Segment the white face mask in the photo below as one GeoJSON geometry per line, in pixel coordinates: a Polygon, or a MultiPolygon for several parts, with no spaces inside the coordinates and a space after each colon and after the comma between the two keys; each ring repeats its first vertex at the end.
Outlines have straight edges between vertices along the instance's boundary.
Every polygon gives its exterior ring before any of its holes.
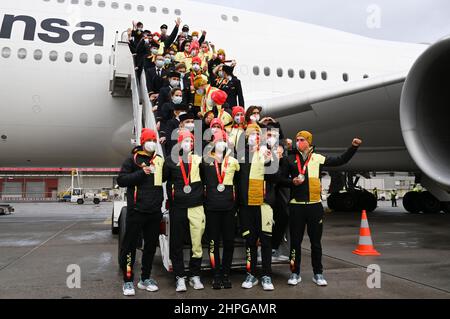
{"type": "Polygon", "coordinates": [[[193,65],[193,70],[195,71],[199,71],[201,69],[200,65],[196,64],[193,65]]]}
{"type": "Polygon", "coordinates": [[[198,41],[198,37],[196,36],[195,36],[191,39],[194,41],[198,41]]]}
{"type": "Polygon", "coordinates": [[[216,143],[215,148],[215,150],[219,153],[223,153],[227,148],[227,143],[222,141],[223,142],[220,142],[216,143]]]}
{"type": "Polygon", "coordinates": [[[184,127],[190,131],[192,132],[194,130],[195,126],[195,124],[193,123],[186,123],[184,127]]]}
{"type": "Polygon", "coordinates": [[[180,73],[181,78],[184,78],[185,77],[185,73],[180,73]]]}
{"type": "Polygon", "coordinates": [[[192,148],[191,147],[191,142],[189,141],[184,141],[181,145],[182,150],[186,153],[190,152],[192,148]]]}
{"type": "Polygon", "coordinates": [[[218,74],[219,77],[223,78],[224,76],[224,75],[223,71],[219,71],[218,74]]]}
{"type": "Polygon", "coordinates": [[[171,58],[165,58],[165,64],[169,64],[173,61],[172,60],[171,58]]]}
{"type": "Polygon", "coordinates": [[[170,85],[174,88],[179,87],[180,82],[177,80],[170,80],[170,85]]]}
{"type": "Polygon", "coordinates": [[[173,103],[177,105],[181,104],[183,99],[181,96],[174,96],[172,99],[173,103]]]}
{"type": "Polygon", "coordinates": [[[158,68],[162,68],[165,64],[165,62],[161,60],[157,60],[159,61],[156,61],[156,65],[158,68]]]}
{"type": "Polygon", "coordinates": [[[213,135],[217,133],[220,129],[218,128],[213,127],[212,129],[211,127],[211,132],[213,135]]]}
{"type": "Polygon", "coordinates": [[[257,144],[258,136],[257,134],[253,134],[249,136],[248,141],[249,146],[256,146],[257,144]]]}
{"type": "Polygon", "coordinates": [[[157,49],[152,49],[151,51],[153,55],[154,55],[158,54],[159,50],[157,49]]]}
{"type": "Polygon", "coordinates": [[[254,122],[258,122],[260,119],[260,115],[252,115],[250,118],[251,121],[254,122]]]}
{"type": "Polygon", "coordinates": [[[204,89],[199,89],[195,92],[199,95],[203,95],[205,93],[204,89]]]}
{"type": "Polygon", "coordinates": [[[243,121],[243,117],[241,116],[235,116],[234,120],[236,122],[234,123],[241,124],[242,124],[243,121]]]}
{"type": "Polygon", "coordinates": [[[144,39],[144,41],[147,45],[149,43],[149,39],[144,39]]]}
{"type": "Polygon", "coordinates": [[[146,151],[150,153],[152,153],[156,151],[157,145],[155,142],[146,142],[144,145],[144,147],[145,151],[146,151]]]}
{"type": "Polygon", "coordinates": [[[271,138],[267,139],[267,145],[272,148],[278,143],[278,139],[274,137],[269,137],[271,138]]]}

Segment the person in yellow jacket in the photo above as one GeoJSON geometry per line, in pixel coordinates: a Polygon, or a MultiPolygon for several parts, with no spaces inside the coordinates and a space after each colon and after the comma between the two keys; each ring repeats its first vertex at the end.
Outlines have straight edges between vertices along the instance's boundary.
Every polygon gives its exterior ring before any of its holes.
{"type": "Polygon", "coordinates": [[[239,149],[239,145],[241,145],[240,149],[243,149],[244,144],[245,140],[245,131],[246,127],[245,116],[245,109],[241,106],[236,106],[232,108],[232,117],[233,121],[226,127],[229,137],[229,143],[233,149],[237,152],[237,149],[239,149]]]}

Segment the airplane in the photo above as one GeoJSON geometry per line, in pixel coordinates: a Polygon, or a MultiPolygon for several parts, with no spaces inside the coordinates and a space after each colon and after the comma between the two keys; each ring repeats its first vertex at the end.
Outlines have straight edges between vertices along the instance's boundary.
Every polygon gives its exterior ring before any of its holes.
{"type": "MultiPolygon", "coordinates": [[[[374,39],[341,31],[273,16],[192,1],[172,0],[126,0],[122,1],[64,0],[2,0],[0,18],[0,166],[17,167],[119,167],[130,151],[134,125],[133,103],[129,96],[118,97],[110,92],[112,65],[115,58],[111,50],[119,36],[131,26],[131,20],[142,21],[147,29],[156,32],[164,22],[173,28],[179,16],[192,30],[207,30],[207,40],[226,50],[227,57],[237,60],[236,74],[242,82],[247,105],[262,105],[264,113],[279,119],[287,136],[293,137],[301,128],[313,132],[318,152],[341,153],[356,135],[365,141],[354,159],[340,170],[346,172],[364,172],[397,171],[412,172],[427,189],[426,195],[408,193],[407,209],[414,212],[425,206],[427,211],[448,210],[450,199],[450,159],[447,102],[449,98],[450,38],[445,38],[432,45],[396,42],[374,39]]],[[[337,194],[337,201],[345,201],[337,194]]]]}

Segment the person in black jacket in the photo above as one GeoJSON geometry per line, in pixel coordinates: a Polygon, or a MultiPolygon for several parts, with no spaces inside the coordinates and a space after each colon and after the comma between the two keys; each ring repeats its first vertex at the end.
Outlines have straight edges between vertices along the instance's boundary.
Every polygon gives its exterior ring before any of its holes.
{"type": "Polygon", "coordinates": [[[150,96],[150,99],[155,106],[158,100],[159,94],[161,89],[167,82],[168,75],[168,71],[164,67],[165,63],[163,55],[157,55],[155,61],[155,66],[147,70],[146,71],[147,88],[150,96]]]}
{"type": "Polygon", "coordinates": [[[152,265],[154,256],[158,242],[160,224],[162,216],[161,208],[163,201],[163,170],[164,160],[156,154],[157,140],[157,133],[148,129],[143,129],[141,136],[141,146],[134,149],[131,155],[123,164],[117,179],[119,187],[127,187],[127,207],[125,237],[124,236],[120,254],[120,264],[123,274],[124,283],[123,288],[124,295],[131,296],[135,294],[133,280],[134,282],[134,266],[139,235],[142,231],[145,243],[142,258],[142,271],[141,278],[138,284],[138,288],[153,292],[159,289],[155,280],[151,278],[152,265]]]}
{"type": "Polygon", "coordinates": [[[183,250],[185,243],[189,243],[189,237],[192,248],[192,252],[189,264],[190,275],[189,284],[196,290],[204,289],[200,276],[203,253],[202,242],[202,237],[204,233],[206,220],[203,206],[204,198],[203,175],[201,162],[202,158],[192,152],[193,148],[194,138],[193,134],[187,129],[180,129],[177,147],[178,148],[177,157],[173,151],[170,157],[168,156],[164,166],[164,178],[167,179],[167,189],[169,202],[170,226],[170,256],[173,266],[173,271],[176,282],[176,292],[185,292],[186,290],[184,257],[183,250]]]}
{"type": "Polygon", "coordinates": [[[287,284],[292,285],[297,285],[301,280],[300,274],[301,254],[301,245],[306,227],[311,244],[311,256],[314,275],[313,282],[320,286],[326,286],[327,282],[323,275],[321,238],[323,229],[323,218],[324,212],[321,200],[321,189],[320,176],[322,167],[340,166],[349,162],[356,152],[362,141],[356,137],[353,141],[352,146],[344,153],[339,157],[324,156],[314,152],[314,147],[312,146],[313,138],[311,133],[307,131],[300,131],[296,137],[296,150],[290,153],[288,157],[288,168],[284,175],[280,177],[279,184],[290,188],[289,221],[291,247],[290,260],[291,274],[287,284]]]}
{"type": "MultiPolygon", "coordinates": [[[[161,107],[166,103],[171,102],[172,100],[172,94],[171,94],[173,89],[178,89],[180,86],[180,74],[177,72],[169,72],[168,76],[168,80],[159,91],[158,101],[158,105],[161,107]]],[[[179,104],[183,102],[181,100],[179,104]]]]}
{"type": "Polygon", "coordinates": [[[203,162],[205,179],[206,197],[205,206],[207,219],[206,226],[207,236],[209,243],[209,254],[211,267],[213,271],[214,277],[212,285],[213,289],[219,289],[223,288],[228,289],[232,288],[231,282],[229,278],[233,256],[236,225],[235,194],[234,183],[235,173],[239,171],[240,167],[238,162],[235,158],[231,156],[227,144],[227,135],[222,129],[217,131],[213,135],[213,143],[211,151],[207,154],[203,162]],[[223,259],[220,258],[219,246],[221,239],[223,242],[223,259]]]}
{"type": "Polygon", "coordinates": [[[245,108],[245,104],[242,87],[241,82],[233,73],[233,67],[227,65],[223,65],[222,70],[223,74],[221,74],[226,81],[226,83],[220,88],[227,93],[228,97],[226,103],[232,107],[237,105],[241,106],[245,108]]]}

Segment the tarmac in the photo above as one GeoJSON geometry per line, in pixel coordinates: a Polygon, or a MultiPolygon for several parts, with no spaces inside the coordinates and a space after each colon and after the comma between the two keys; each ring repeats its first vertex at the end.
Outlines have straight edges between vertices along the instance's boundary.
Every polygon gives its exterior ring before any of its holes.
{"type": "MultiPolygon", "coordinates": [[[[352,254],[358,242],[361,213],[327,213],[324,219],[323,252],[324,275],[328,282],[328,287],[318,287],[313,282],[308,238],[306,234],[303,243],[301,284],[294,287],[286,285],[290,270],[287,264],[273,266],[273,281],[276,289],[270,292],[264,291],[260,285],[250,290],[241,289],[240,285],[245,276],[244,269],[232,271],[233,290],[213,290],[210,284],[212,275],[206,270],[203,277],[205,289],[198,292],[189,287],[187,293],[176,293],[173,276],[164,269],[159,252],[154,261],[153,276],[158,282],[161,291],[154,293],[137,290],[134,298],[143,299],[308,299],[388,299],[411,298],[415,299],[450,298],[450,214],[427,215],[421,214],[413,215],[406,212],[402,207],[392,209],[387,202],[379,202],[380,207],[374,212],[367,214],[375,247],[382,255],[377,257],[363,257],[352,254]],[[368,272],[368,265],[376,265],[381,270],[379,284],[375,287],[369,283],[375,283],[372,272],[368,272]]],[[[112,202],[98,205],[89,204],[81,205],[66,203],[25,203],[13,204],[15,211],[12,215],[0,216],[0,299],[126,299],[122,294],[122,283],[117,261],[117,237],[111,234],[111,222],[112,202]],[[80,286],[73,288],[73,268],[72,264],[80,269],[80,286]]]]}

